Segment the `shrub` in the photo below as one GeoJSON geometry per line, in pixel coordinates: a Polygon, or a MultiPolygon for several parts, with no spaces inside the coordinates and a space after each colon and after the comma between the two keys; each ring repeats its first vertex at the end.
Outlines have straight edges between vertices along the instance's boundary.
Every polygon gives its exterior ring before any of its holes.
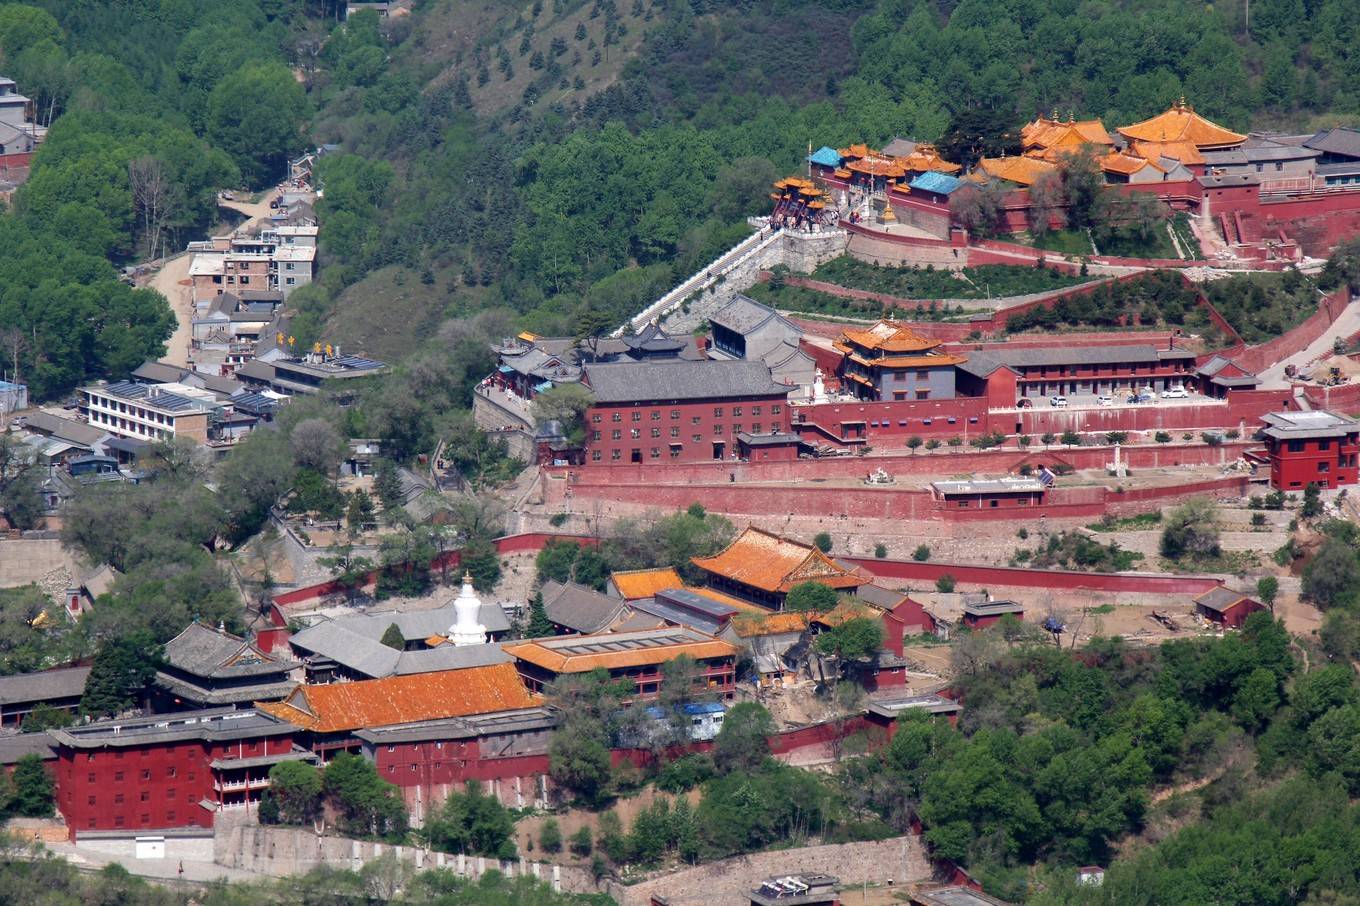
{"type": "Polygon", "coordinates": [[[566,523],[570,517],[568,513],[555,513],[549,519],[549,524],[553,527],[560,527],[566,523]]]}
{"type": "Polygon", "coordinates": [[[932,439],[926,442],[925,447],[929,451],[933,451],[939,448],[941,444],[938,439],[932,439]]]}
{"type": "Polygon", "coordinates": [[[1018,539],[1024,540],[1029,537],[1029,533],[1026,527],[1022,527],[1016,532],[1018,539]]]}
{"type": "Polygon", "coordinates": [[[1284,492],[1277,490],[1269,493],[1264,497],[1263,502],[1264,507],[1269,510],[1283,510],[1286,500],[1286,496],[1284,492]]]}
{"type": "Polygon", "coordinates": [[[1201,433],[1201,438],[1204,443],[1212,447],[1218,446],[1222,444],[1224,439],[1222,435],[1216,432],[1211,432],[1207,431],[1201,433]]]}
{"type": "Polygon", "coordinates": [[[1230,429],[1224,435],[1226,439],[1231,440],[1235,440],[1241,437],[1241,433],[1236,429],[1230,429]]]}
{"type": "Polygon", "coordinates": [[[950,574],[945,573],[936,580],[936,590],[941,593],[951,593],[954,591],[956,584],[955,578],[950,574]]]}
{"type": "Polygon", "coordinates": [[[1057,437],[1052,433],[1044,433],[1041,437],[1041,442],[1046,446],[1053,444],[1057,437]]]}
{"type": "Polygon", "coordinates": [[[814,538],[813,544],[824,553],[829,553],[832,548],[832,539],[830,534],[826,532],[820,532],[814,538]]]}
{"type": "Polygon", "coordinates": [[[1108,444],[1122,444],[1127,442],[1128,437],[1128,433],[1124,431],[1113,431],[1105,434],[1105,439],[1108,444]]]}
{"type": "Polygon", "coordinates": [[[550,853],[561,852],[563,841],[559,825],[555,818],[547,818],[542,825],[539,836],[539,844],[541,849],[550,853]]]}
{"type": "Polygon", "coordinates": [[[886,545],[881,542],[875,545],[874,554],[877,559],[883,559],[887,557],[888,551],[886,545]]]}
{"type": "Polygon", "coordinates": [[[948,439],[947,444],[951,447],[960,447],[963,443],[963,438],[956,436],[948,439]]]}
{"type": "Polygon", "coordinates": [[[924,562],[928,561],[931,555],[931,550],[929,546],[921,543],[914,551],[912,555],[913,559],[918,562],[924,562]]]}
{"type": "Polygon", "coordinates": [[[1258,512],[1252,514],[1251,521],[1251,525],[1255,527],[1266,526],[1266,517],[1264,513],[1258,512]]]}
{"type": "Polygon", "coordinates": [[[918,436],[911,436],[906,442],[905,446],[914,453],[919,448],[923,445],[924,441],[918,436]]]}
{"type": "Polygon", "coordinates": [[[1171,442],[1172,437],[1169,433],[1162,431],[1158,431],[1154,436],[1155,442],[1162,444],[1171,442]]]}
{"type": "Polygon", "coordinates": [[[1030,445],[1032,440],[1031,435],[1018,435],[1017,442],[1020,447],[1026,447],[1030,445]]]}
{"type": "Polygon", "coordinates": [[[1080,446],[1082,442],[1081,436],[1073,431],[1069,430],[1063,432],[1061,436],[1061,441],[1064,445],[1075,446],[1080,446]]]}
{"type": "Polygon", "coordinates": [[[591,831],[588,826],[582,826],[579,830],[570,837],[569,847],[572,853],[577,856],[583,858],[591,854],[593,847],[591,831]]]}

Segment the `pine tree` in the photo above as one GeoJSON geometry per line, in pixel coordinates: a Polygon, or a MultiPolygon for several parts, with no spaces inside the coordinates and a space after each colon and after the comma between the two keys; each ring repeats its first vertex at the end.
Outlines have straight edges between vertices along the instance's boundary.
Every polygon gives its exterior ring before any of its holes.
{"type": "Polygon", "coordinates": [[[399,627],[395,623],[391,623],[384,632],[380,640],[383,645],[401,651],[405,649],[405,638],[399,627]]]}
{"type": "Polygon", "coordinates": [[[541,638],[555,635],[554,625],[547,616],[541,592],[536,592],[530,604],[530,617],[526,632],[526,638],[541,638]]]}
{"type": "Polygon", "coordinates": [[[21,757],[16,764],[13,775],[14,795],[12,806],[16,814],[26,817],[47,817],[53,814],[54,800],[53,783],[39,756],[35,754],[29,754],[21,757]]]}
{"type": "Polygon", "coordinates": [[[402,486],[395,463],[388,459],[380,459],[373,484],[374,491],[382,503],[384,510],[394,509],[402,505],[402,486]]]}
{"type": "Polygon", "coordinates": [[[97,652],[83,694],[80,707],[81,714],[94,717],[112,716],[134,705],[141,691],[154,676],[161,660],[159,647],[148,632],[139,631],[125,637],[107,640],[97,652]]]}

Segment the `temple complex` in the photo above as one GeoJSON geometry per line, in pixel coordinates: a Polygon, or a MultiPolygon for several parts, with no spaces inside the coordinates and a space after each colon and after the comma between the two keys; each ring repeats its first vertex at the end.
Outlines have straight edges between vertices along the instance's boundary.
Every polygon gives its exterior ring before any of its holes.
{"type": "Polygon", "coordinates": [[[909,400],[950,399],[955,396],[955,366],[965,363],[966,357],[940,352],[941,341],[922,336],[909,328],[889,320],[882,320],[867,329],[846,327],[833,346],[844,355],[838,375],[846,387],[864,400],[909,400]]]}

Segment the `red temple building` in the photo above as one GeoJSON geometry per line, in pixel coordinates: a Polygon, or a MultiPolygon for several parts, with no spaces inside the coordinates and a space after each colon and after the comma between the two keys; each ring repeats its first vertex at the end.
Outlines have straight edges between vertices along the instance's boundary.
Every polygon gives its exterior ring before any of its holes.
{"type": "Polygon", "coordinates": [[[711,557],[693,558],[692,562],[706,574],[706,583],[711,587],[772,609],[782,610],[785,598],[792,588],[805,582],[816,582],[852,595],[858,588],[868,583],[867,579],[842,567],[819,549],[749,526],[726,549],[711,557]]]}
{"type": "Polygon", "coordinates": [[[1360,421],[1328,411],[1267,413],[1261,417],[1266,426],[1260,434],[1265,441],[1271,469],[1271,485],[1280,491],[1300,491],[1312,483],[1325,490],[1355,484],[1357,480],[1357,457],[1360,453],[1360,421]]]}
{"type": "Polygon", "coordinates": [[[787,397],[791,388],[773,381],[769,367],[760,361],[710,361],[693,361],[593,364],[585,366],[585,380],[596,398],[586,413],[587,445],[590,463],[680,463],[735,459],[739,453],[739,436],[790,434],[787,397]]]}
{"type": "Polygon", "coordinates": [[[311,753],[293,745],[295,726],[257,711],[229,709],[106,721],[49,731],[56,751],[57,806],[65,818],[72,840],[85,831],[130,831],[184,827],[211,827],[217,811],[250,808],[269,786],[269,771],[277,762],[314,759],[311,753]]]}

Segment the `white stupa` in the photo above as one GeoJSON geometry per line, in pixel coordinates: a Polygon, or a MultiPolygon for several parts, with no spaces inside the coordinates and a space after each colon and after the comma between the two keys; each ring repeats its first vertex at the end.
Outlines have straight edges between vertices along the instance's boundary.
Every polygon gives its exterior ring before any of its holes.
{"type": "Polygon", "coordinates": [[[479,622],[481,602],[474,590],[470,574],[465,573],[461,590],[454,603],[456,616],[456,621],[447,634],[449,640],[457,647],[485,644],[487,640],[486,627],[479,622]]]}

